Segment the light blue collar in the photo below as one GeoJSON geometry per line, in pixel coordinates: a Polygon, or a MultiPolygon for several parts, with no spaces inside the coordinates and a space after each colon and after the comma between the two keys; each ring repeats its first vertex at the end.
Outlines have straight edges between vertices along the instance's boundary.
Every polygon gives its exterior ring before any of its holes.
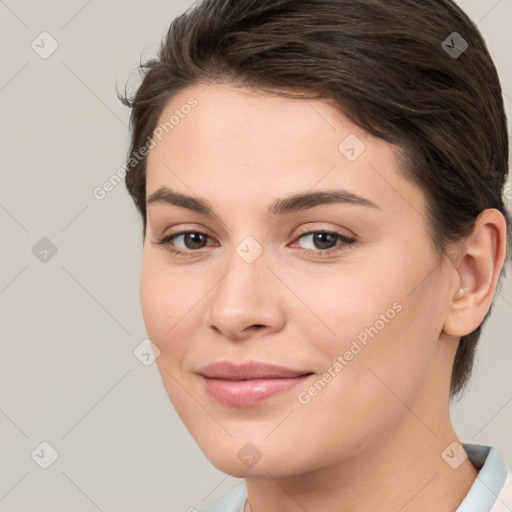
{"type": "Polygon", "coordinates": [[[504,462],[499,455],[494,447],[474,444],[462,444],[469,458],[473,464],[479,471],[476,479],[462,503],[455,512],[489,512],[493,507],[506,481],[508,470],[504,462]]]}

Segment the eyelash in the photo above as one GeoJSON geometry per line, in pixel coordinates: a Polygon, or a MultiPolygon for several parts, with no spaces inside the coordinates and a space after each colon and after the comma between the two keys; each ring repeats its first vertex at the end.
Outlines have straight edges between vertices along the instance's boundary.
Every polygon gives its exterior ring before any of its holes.
{"type": "MultiPolygon", "coordinates": [[[[356,240],[345,236],[338,232],[327,230],[318,230],[314,231],[310,231],[300,234],[297,239],[313,234],[327,234],[335,236],[342,243],[332,248],[320,250],[302,249],[306,254],[310,254],[322,257],[341,250],[354,244],[356,240]]],[[[196,256],[202,249],[184,251],[173,248],[170,244],[171,240],[179,236],[193,233],[202,235],[206,237],[211,238],[208,234],[199,230],[191,230],[170,234],[158,239],[155,243],[158,245],[166,245],[168,250],[172,253],[181,256],[196,256]]]]}

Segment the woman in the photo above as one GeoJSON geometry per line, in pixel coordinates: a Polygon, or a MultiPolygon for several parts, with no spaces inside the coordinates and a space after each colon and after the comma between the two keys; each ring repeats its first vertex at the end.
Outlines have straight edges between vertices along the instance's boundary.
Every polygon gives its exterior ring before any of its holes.
{"type": "Polygon", "coordinates": [[[218,469],[245,481],[203,511],[252,512],[341,510],[460,511],[503,511],[512,508],[511,474],[494,448],[460,441],[452,426],[449,411],[450,399],[461,394],[470,377],[477,343],[502,274],[510,245],[510,219],[502,199],[508,168],[507,128],[498,76],[480,33],[464,13],[450,0],[230,0],[205,0],[173,21],[158,57],[143,66],[145,77],[135,96],[125,102],[132,107],[132,135],[126,183],[143,219],[144,248],[140,281],[141,304],[149,337],[161,353],[156,361],[171,402],[202,450],[218,469]]]}

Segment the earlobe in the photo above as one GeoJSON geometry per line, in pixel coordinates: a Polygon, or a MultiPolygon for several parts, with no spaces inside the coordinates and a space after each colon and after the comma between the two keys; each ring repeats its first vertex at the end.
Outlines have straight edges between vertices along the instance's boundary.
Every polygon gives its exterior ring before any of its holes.
{"type": "Polygon", "coordinates": [[[449,335],[458,337],[466,335],[475,330],[482,322],[491,305],[494,296],[500,273],[504,264],[506,249],[506,222],[502,213],[495,209],[485,209],[477,218],[472,232],[464,241],[464,251],[453,268],[459,286],[449,303],[446,317],[443,332],[449,335]]]}

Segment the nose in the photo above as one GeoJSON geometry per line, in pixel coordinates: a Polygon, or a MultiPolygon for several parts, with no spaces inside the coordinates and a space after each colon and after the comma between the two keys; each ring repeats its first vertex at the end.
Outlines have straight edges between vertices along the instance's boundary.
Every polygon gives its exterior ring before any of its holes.
{"type": "Polygon", "coordinates": [[[262,336],[281,330],[286,320],[285,306],[286,292],[285,286],[267,266],[268,262],[263,253],[255,261],[248,263],[235,253],[231,259],[229,267],[208,296],[210,301],[206,313],[208,326],[232,339],[240,340],[249,337],[262,336]]]}

